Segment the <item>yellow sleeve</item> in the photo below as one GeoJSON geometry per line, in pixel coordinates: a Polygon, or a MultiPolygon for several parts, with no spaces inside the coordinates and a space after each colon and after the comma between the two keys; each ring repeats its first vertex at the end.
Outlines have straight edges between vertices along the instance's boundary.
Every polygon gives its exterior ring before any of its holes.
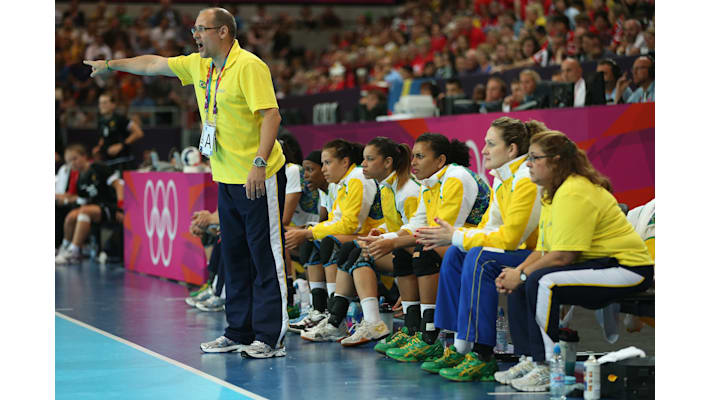
{"type": "Polygon", "coordinates": [[[405,199],[404,206],[405,216],[408,221],[414,216],[417,209],[419,197],[417,196],[412,196],[405,199]]]}
{"type": "Polygon", "coordinates": [[[546,238],[546,241],[550,241],[550,251],[587,251],[591,249],[593,235],[596,228],[599,212],[599,208],[592,204],[588,196],[581,193],[557,193],[553,201],[551,212],[551,221],[553,221],[550,238],[546,238]]]}
{"type": "Polygon", "coordinates": [[[655,260],[655,238],[653,237],[651,238],[650,238],[645,241],[645,245],[646,245],[651,256],[652,260],[655,260]]]}
{"type": "Polygon", "coordinates": [[[423,194],[424,190],[421,190],[417,200],[415,211],[412,215],[408,220],[407,224],[404,224],[400,229],[401,231],[405,231],[412,235],[415,229],[423,226],[427,226],[427,212],[426,208],[424,204],[424,196],[423,194]]]}
{"type": "Polygon", "coordinates": [[[200,58],[198,53],[194,53],[187,56],[168,57],[168,65],[171,70],[180,80],[183,86],[193,84],[195,83],[195,79],[191,73],[195,70],[199,71],[199,66],[200,58]],[[198,64],[196,69],[194,63],[198,64]]]}
{"type": "MultiPolygon", "coordinates": [[[[490,191],[489,201],[489,205],[476,229],[482,229],[485,227],[489,220],[491,211],[492,208],[495,203],[495,190],[492,188],[490,191]]],[[[465,230],[468,228],[458,228],[461,230],[465,230]]]]}
{"type": "MultiPolygon", "coordinates": [[[[453,226],[457,226],[457,218],[459,217],[464,195],[464,190],[462,182],[457,178],[452,177],[446,180],[442,189],[441,193],[443,193],[443,201],[437,211],[436,217],[446,221],[453,226]]],[[[470,210],[466,210],[465,217],[468,215],[470,210]]]]}
{"type": "Polygon", "coordinates": [[[259,110],[274,108],[278,108],[271,77],[268,67],[264,63],[259,60],[251,60],[242,67],[239,77],[240,86],[245,97],[245,100],[251,112],[255,113],[259,110]]]}
{"type": "MultiPolygon", "coordinates": [[[[359,224],[359,216],[363,200],[363,183],[357,179],[351,179],[348,183],[348,189],[342,193],[336,201],[337,205],[341,212],[341,218],[337,220],[331,218],[312,227],[313,236],[315,240],[320,240],[330,235],[338,235],[355,234],[359,224]]],[[[334,206],[334,211],[332,215],[336,215],[334,206]]]]}
{"type": "MultiPolygon", "coordinates": [[[[531,215],[537,196],[537,186],[527,179],[519,182],[509,202],[509,208],[501,213],[507,217],[500,226],[495,231],[484,232],[477,230],[464,231],[463,245],[464,249],[469,250],[474,247],[491,247],[506,250],[516,250],[529,223],[531,215]]],[[[487,210],[485,217],[477,228],[483,229],[494,204],[493,199],[489,202],[490,206],[487,210]]]]}

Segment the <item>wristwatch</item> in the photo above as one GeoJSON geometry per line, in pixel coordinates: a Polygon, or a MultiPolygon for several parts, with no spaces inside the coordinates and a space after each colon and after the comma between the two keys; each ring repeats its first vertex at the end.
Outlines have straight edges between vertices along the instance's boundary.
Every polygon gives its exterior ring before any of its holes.
{"type": "Polygon", "coordinates": [[[253,165],[257,167],[263,168],[267,166],[267,163],[265,159],[260,156],[256,156],[253,161],[253,165]]]}
{"type": "Polygon", "coordinates": [[[521,282],[525,282],[527,278],[527,276],[525,272],[521,271],[520,276],[520,278],[521,282]]]}

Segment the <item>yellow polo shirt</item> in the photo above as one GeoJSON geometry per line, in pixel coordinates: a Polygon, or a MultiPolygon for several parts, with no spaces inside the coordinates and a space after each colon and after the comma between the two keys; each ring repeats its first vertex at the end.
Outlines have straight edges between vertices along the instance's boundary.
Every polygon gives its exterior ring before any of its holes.
{"type": "MultiPolygon", "coordinates": [[[[266,64],[255,55],[241,48],[235,39],[224,68],[216,97],[218,110],[216,140],[216,146],[210,159],[214,181],[230,184],[245,184],[260,142],[260,133],[263,117],[258,111],[278,107],[269,70],[266,64]]],[[[193,84],[201,119],[204,123],[209,120],[212,124],[215,120],[213,112],[217,79],[222,66],[215,66],[211,78],[210,101],[207,116],[204,107],[208,73],[212,62],[212,58],[201,58],[198,52],[185,56],[172,57],[168,59],[169,67],[181,81],[183,85],[193,84]]],[[[266,177],[271,177],[284,165],[285,159],[279,142],[275,141],[272,151],[267,160],[266,177]]]]}
{"type": "Polygon", "coordinates": [[[629,267],[650,265],[654,263],[642,239],[625,217],[616,200],[607,190],[590,182],[587,178],[577,175],[570,175],[559,187],[551,203],[543,202],[540,217],[537,251],[581,251],[576,263],[596,258],[615,257],[621,264],[629,267]]]}

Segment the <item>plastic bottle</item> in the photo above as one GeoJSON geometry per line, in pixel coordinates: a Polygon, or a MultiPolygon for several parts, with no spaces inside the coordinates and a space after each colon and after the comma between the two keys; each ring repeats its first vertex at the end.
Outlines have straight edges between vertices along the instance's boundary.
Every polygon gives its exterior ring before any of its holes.
{"type": "Polygon", "coordinates": [[[550,376],[550,400],[565,400],[565,365],[561,355],[560,345],[556,344],[554,348],[554,352],[553,356],[549,362],[550,376]]]}
{"type": "Polygon", "coordinates": [[[507,337],[508,331],[508,327],[507,322],[505,316],[503,307],[499,307],[497,320],[496,321],[496,340],[495,353],[506,353],[508,346],[508,341],[507,337]]]}
{"type": "Polygon", "coordinates": [[[601,394],[600,393],[601,384],[600,375],[600,365],[592,353],[584,364],[585,374],[584,373],[585,390],[583,396],[585,400],[593,400],[600,399],[601,394]]]}

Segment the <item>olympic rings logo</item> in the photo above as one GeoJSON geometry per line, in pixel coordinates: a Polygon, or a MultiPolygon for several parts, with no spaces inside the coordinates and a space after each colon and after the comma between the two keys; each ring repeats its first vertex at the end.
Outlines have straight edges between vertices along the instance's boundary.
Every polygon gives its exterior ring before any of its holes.
{"type": "Polygon", "coordinates": [[[172,256],[173,242],[176,236],[178,225],[178,202],[176,186],[173,180],[169,180],[166,186],[162,180],[158,180],[155,186],[152,180],[148,180],[145,187],[143,208],[145,229],[148,237],[151,260],[153,265],[157,265],[160,260],[165,267],[168,267],[172,256]],[[163,240],[167,234],[167,243],[163,240]],[[154,241],[154,234],[156,237],[154,241]]]}

